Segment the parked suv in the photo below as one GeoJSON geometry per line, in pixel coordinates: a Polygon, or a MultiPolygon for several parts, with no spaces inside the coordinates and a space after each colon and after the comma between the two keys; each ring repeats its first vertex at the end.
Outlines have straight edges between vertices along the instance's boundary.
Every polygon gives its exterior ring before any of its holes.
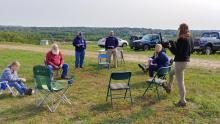
{"type": "Polygon", "coordinates": [[[162,43],[163,42],[162,39],[161,34],[148,34],[146,35],[145,35],[141,38],[143,39],[133,41],[132,43],[132,47],[136,50],[142,49],[143,50],[147,50],[151,48],[156,47],[154,46],[158,43],[162,43]]]}
{"type": "Polygon", "coordinates": [[[135,48],[133,46],[133,41],[142,39],[143,36],[132,35],[130,38],[130,40],[129,45],[131,49],[135,48]]]}
{"type": "Polygon", "coordinates": [[[220,32],[205,32],[205,34],[204,32],[200,38],[195,38],[194,41],[194,51],[201,52],[204,54],[210,55],[211,53],[215,53],[216,51],[220,51],[220,32]]]}

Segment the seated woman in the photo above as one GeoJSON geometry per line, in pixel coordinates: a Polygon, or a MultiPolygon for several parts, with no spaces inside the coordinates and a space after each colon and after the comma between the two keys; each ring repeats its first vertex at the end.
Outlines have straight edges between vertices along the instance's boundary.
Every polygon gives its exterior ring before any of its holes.
{"type": "Polygon", "coordinates": [[[62,79],[66,79],[67,74],[68,72],[68,68],[69,68],[68,64],[64,64],[64,59],[63,55],[59,49],[58,45],[57,44],[53,44],[51,49],[46,55],[46,61],[45,63],[47,66],[51,71],[55,70],[62,69],[61,79],[62,77],[62,79]]]}
{"type": "Polygon", "coordinates": [[[10,87],[14,87],[19,93],[21,95],[32,95],[33,90],[31,89],[26,88],[26,87],[23,82],[26,82],[26,79],[24,78],[19,78],[18,73],[17,75],[17,71],[18,71],[20,67],[20,63],[18,61],[14,61],[16,62],[12,62],[6,69],[5,68],[0,79],[0,81],[7,81],[10,87]]]}
{"type": "Polygon", "coordinates": [[[164,52],[161,44],[156,44],[155,49],[155,55],[153,57],[149,58],[148,63],[146,65],[142,64],[139,64],[139,67],[142,68],[142,69],[145,73],[148,69],[149,70],[149,74],[150,78],[153,78],[154,72],[158,70],[159,68],[164,67],[168,67],[170,65],[170,61],[168,57],[165,52],[164,52]]]}

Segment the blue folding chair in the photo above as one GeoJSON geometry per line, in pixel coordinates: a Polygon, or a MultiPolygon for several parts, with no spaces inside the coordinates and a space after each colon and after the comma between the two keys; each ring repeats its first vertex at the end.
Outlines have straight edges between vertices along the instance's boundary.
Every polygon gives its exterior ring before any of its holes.
{"type": "Polygon", "coordinates": [[[9,86],[11,85],[8,84],[8,81],[1,81],[0,84],[0,94],[1,94],[4,92],[2,91],[9,90],[9,93],[13,96],[17,96],[18,95],[18,91],[14,91],[14,88],[9,86]]]}
{"type": "Polygon", "coordinates": [[[105,54],[99,54],[98,57],[98,70],[99,70],[104,66],[106,66],[109,70],[110,68],[109,55],[105,54]]]}

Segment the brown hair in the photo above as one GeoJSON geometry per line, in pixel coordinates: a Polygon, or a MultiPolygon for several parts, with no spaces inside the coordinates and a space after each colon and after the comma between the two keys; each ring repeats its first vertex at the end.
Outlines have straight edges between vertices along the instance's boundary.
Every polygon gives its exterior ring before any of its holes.
{"type": "Polygon", "coordinates": [[[191,36],[188,25],[186,23],[182,23],[179,27],[179,30],[178,39],[181,38],[190,38],[191,36]]]}

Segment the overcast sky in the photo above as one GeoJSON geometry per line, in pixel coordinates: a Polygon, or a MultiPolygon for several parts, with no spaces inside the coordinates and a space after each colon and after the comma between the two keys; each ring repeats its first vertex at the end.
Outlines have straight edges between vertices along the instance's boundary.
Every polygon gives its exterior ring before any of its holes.
{"type": "Polygon", "coordinates": [[[153,28],[172,29],[176,29],[180,23],[184,22],[188,23],[191,29],[220,29],[220,0],[0,0],[0,25],[9,25],[32,26],[78,26],[101,27],[136,27],[153,28]]]}

